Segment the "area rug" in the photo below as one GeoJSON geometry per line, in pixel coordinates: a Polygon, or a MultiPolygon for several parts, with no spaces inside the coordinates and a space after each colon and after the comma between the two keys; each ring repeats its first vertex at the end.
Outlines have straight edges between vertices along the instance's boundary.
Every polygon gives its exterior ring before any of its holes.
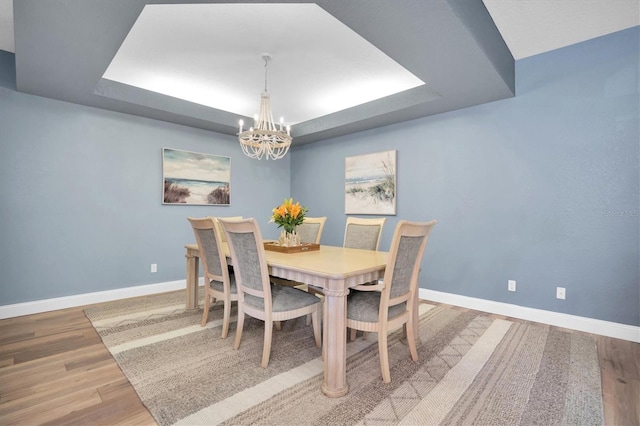
{"type": "Polygon", "coordinates": [[[491,318],[480,312],[421,303],[419,361],[412,362],[400,329],[390,334],[389,349],[392,383],[386,384],[381,380],[376,334],[348,343],[347,379],[351,389],[343,398],[327,398],[321,393],[322,371],[321,350],[315,347],[312,330],[303,318],[285,323],[280,331],[274,331],[270,362],[265,370],[260,365],[264,328],[263,322],[247,318],[239,350],[232,349],[237,312],[233,312],[229,338],[221,339],[222,304],[212,305],[207,326],[200,327],[201,311],[184,311],[185,293],[181,291],[107,303],[85,311],[103,341],[159,425],[437,425],[444,424],[487,425],[604,425],[600,372],[595,341],[587,334],[562,330],[549,326],[491,318]]]}

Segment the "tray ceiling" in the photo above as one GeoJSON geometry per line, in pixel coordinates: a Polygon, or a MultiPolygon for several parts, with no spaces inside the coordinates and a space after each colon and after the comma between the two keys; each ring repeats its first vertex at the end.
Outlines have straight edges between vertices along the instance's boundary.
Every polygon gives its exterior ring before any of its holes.
{"type": "MultiPolygon", "coordinates": [[[[535,2],[494,0],[421,0],[349,2],[330,0],[312,2],[162,1],[130,0],[125,2],[73,0],[20,0],[13,4],[17,84],[18,91],[235,135],[239,118],[248,122],[259,107],[259,96],[264,87],[264,64],[260,56],[267,51],[273,58],[268,67],[268,84],[274,114],[293,124],[294,144],[301,144],[514,96],[514,50],[527,51],[516,37],[500,34],[513,23],[524,25],[505,4],[526,6],[535,2]]],[[[604,19],[606,29],[637,25],[638,17],[629,12],[630,20],[604,19]]],[[[8,8],[1,1],[0,21],[8,8]]],[[[560,41],[572,45],[571,37],[560,41]]]]}

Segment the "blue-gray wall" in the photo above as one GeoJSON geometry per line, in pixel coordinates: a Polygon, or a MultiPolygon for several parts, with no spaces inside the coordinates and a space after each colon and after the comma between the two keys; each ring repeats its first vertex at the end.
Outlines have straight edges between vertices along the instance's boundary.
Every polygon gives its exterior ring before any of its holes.
{"type": "Polygon", "coordinates": [[[426,251],[420,285],[428,289],[639,326],[639,254],[639,31],[638,27],[587,42],[516,62],[517,96],[511,99],[294,148],[290,156],[276,163],[245,159],[233,137],[27,95],[15,91],[14,55],[0,51],[0,179],[4,186],[0,202],[0,305],[183,279],[185,275],[183,243],[193,240],[185,216],[230,215],[258,216],[266,238],[278,235],[273,224],[266,223],[271,209],[289,194],[302,201],[312,216],[328,216],[322,243],[341,245],[344,231],[344,157],[386,150],[398,150],[397,215],[389,217],[380,248],[387,249],[397,220],[439,220],[426,251]],[[161,147],[232,156],[232,206],[228,207],[161,205],[161,147]],[[567,287],[567,301],[555,300],[555,286],[567,287]],[[506,292],[508,278],[518,281],[518,292],[506,292]],[[150,263],[158,263],[158,274],[149,274],[150,263]]]}
{"type": "Polygon", "coordinates": [[[397,149],[397,215],[388,218],[380,248],[387,249],[398,219],[422,220],[439,219],[424,257],[420,285],[424,288],[529,307],[640,326],[639,221],[639,47],[640,32],[638,27],[516,62],[516,97],[475,107],[338,138],[296,149],[291,156],[292,195],[302,200],[313,216],[328,216],[322,243],[341,245],[346,218],[344,211],[344,159],[348,156],[397,149]],[[555,298],[556,286],[566,287],[567,299],[563,301],[555,298]],[[517,293],[507,292],[508,279],[517,280],[517,293]]]}
{"type": "Polygon", "coordinates": [[[265,237],[277,237],[275,225],[267,223],[272,209],[290,194],[289,157],[277,163],[251,160],[243,155],[234,137],[148,119],[91,108],[16,92],[14,55],[0,50],[0,181],[3,185],[0,200],[0,306],[22,302],[185,279],[184,244],[195,241],[186,217],[211,215],[257,217],[265,237]],[[182,206],[162,204],[162,147],[166,147],[231,157],[231,206],[182,206]],[[158,273],[150,274],[151,263],[158,263],[158,273]]]}

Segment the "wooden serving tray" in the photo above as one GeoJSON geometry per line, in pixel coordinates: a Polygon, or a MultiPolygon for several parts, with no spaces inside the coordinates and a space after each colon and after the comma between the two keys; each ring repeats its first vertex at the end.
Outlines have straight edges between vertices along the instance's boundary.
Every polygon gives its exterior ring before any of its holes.
{"type": "Polygon", "coordinates": [[[270,251],[274,251],[284,253],[297,253],[311,251],[318,251],[320,247],[320,244],[310,243],[302,243],[301,245],[288,247],[289,246],[280,246],[278,242],[264,242],[264,249],[270,251]]]}

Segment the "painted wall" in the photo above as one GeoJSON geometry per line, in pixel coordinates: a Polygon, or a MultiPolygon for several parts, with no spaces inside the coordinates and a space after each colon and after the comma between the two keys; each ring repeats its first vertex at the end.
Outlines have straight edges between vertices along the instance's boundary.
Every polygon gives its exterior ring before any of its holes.
{"type": "Polygon", "coordinates": [[[17,303],[185,279],[184,244],[195,241],[186,216],[257,216],[265,237],[275,238],[277,234],[274,224],[267,224],[271,209],[290,194],[289,158],[281,160],[275,168],[273,162],[260,162],[244,157],[234,137],[123,114],[106,111],[15,92],[15,63],[13,54],[0,51],[0,181],[3,187],[0,205],[0,306],[17,303]],[[227,156],[231,157],[231,207],[162,205],[162,147],[227,156]],[[150,273],[151,263],[158,264],[158,273],[150,273]]]}
{"type": "Polygon", "coordinates": [[[640,325],[639,220],[639,73],[640,31],[638,27],[516,62],[516,97],[505,100],[356,134],[298,148],[291,154],[292,195],[304,203],[312,216],[328,216],[321,241],[326,244],[342,245],[346,216],[344,212],[344,157],[388,150],[398,150],[397,191],[397,215],[388,218],[380,248],[388,249],[395,224],[401,219],[420,220],[438,219],[423,260],[420,287],[439,291],[631,325],[640,325]],[[566,300],[556,300],[556,286],[566,287],[566,300]],[[509,278],[517,281],[516,293],[506,291],[509,278]]]}

